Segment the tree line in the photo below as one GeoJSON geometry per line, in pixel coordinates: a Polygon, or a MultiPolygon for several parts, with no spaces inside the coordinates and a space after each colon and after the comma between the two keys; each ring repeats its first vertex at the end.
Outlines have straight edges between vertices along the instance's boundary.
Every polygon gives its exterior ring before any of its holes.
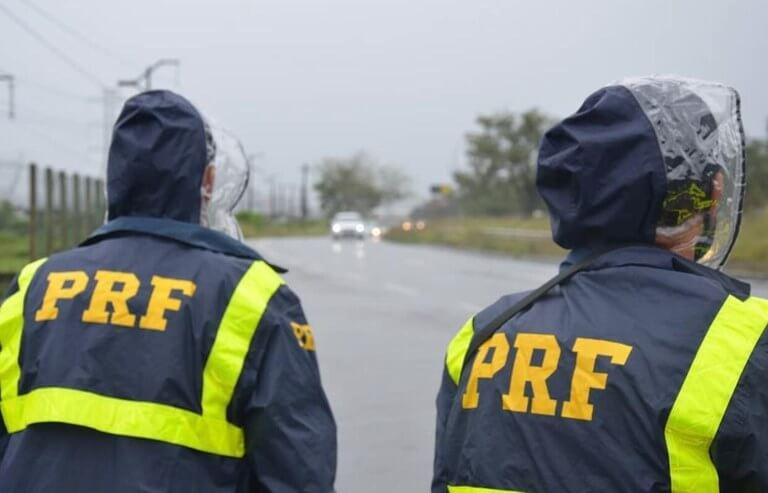
{"type": "MultiPolygon", "coordinates": [[[[539,143],[548,130],[556,121],[535,108],[522,113],[504,112],[479,116],[476,121],[478,129],[466,135],[468,165],[465,169],[455,172],[453,177],[457,191],[450,197],[438,196],[418,208],[414,213],[428,216],[457,214],[494,216],[511,215],[527,217],[546,208],[535,187],[536,166],[539,143]]],[[[751,138],[747,140],[746,151],[747,173],[747,190],[744,206],[747,212],[763,209],[768,205],[768,135],[762,138],[751,138]]]]}
{"type": "Polygon", "coordinates": [[[400,201],[411,194],[410,179],[400,167],[393,165],[385,165],[364,152],[358,152],[349,156],[324,158],[316,170],[317,179],[314,186],[319,198],[321,208],[325,215],[329,217],[340,211],[355,211],[368,216],[377,208],[400,201]]]}
{"type": "MultiPolygon", "coordinates": [[[[431,199],[415,208],[411,215],[418,217],[430,217],[455,215],[498,216],[512,215],[526,217],[546,209],[536,189],[535,183],[538,148],[544,134],[557,120],[535,108],[519,113],[507,111],[477,116],[475,129],[466,134],[466,166],[453,174],[453,183],[448,187],[439,187],[431,199]]],[[[326,158],[317,166],[315,188],[323,211],[328,217],[342,210],[352,210],[368,214],[380,207],[397,202],[411,195],[410,180],[400,167],[384,165],[366,153],[359,152],[348,156],[326,158]]],[[[748,186],[744,208],[749,211],[765,208],[768,204],[768,134],[764,138],[748,138],[746,150],[748,186]]]]}

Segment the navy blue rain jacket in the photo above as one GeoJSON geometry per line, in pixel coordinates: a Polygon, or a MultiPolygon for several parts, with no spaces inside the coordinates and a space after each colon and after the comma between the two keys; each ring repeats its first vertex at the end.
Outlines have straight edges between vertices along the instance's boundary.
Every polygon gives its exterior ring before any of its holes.
{"type": "Polygon", "coordinates": [[[501,326],[463,366],[462,362],[472,334],[521,299],[526,293],[507,295],[472,318],[450,343],[438,398],[433,493],[651,493],[768,492],[768,358],[768,303],[750,297],[748,285],[652,245],[665,189],[665,168],[652,126],[631,93],[621,86],[610,86],[590,96],[577,113],[548,131],[541,146],[537,187],[551,210],[553,236],[560,245],[575,249],[568,262],[578,260],[594,248],[629,243],[637,245],[610,252],[501,326]]]}
{"type": "MultiPolygon", "coordinates": [[[[134,97],[126,105],[116,125],[109,158],[108,183],[109,221],[78,248],[54,255],[41,266],[29,284],[24,303],[24,322],[19,360],[21,371],[18,393],[22,395],[46,388],[74,389],[134,402],[156,403],[200,414],[203,371],[234,291],[251,265],[264,260],[248,246],[199,225],[200,189],[206,158],[203,120],[191,104],[173,93],[158,90],[134,97]],[[82,321],[94,292],[94,277],[99,270],[133,273],[142,285],[127,307],[136,317],[133,328],[115,323],[86,323],[82,321]],[[152,296],[153,276],[193,281],[197,289],[190,299],[175,291],[180,306],[166,310],[167,328],[149,331],[136,324],[152,296]],[[36,312],[46,294],[49,273],[82,270],[90,279],[87,288],[74,298],[58,300],[56,318],[38,323],[36,312]]],[[[270,297],[252,337],[226,413],[226,422],[244,430],[245,454],[243,458],[219,455],[161,441],[100,432],[90,427],[52,422],[36,423],[9,435],[0,424],[0,490],[6,493],[79,492],[207,493],[212,492],[326,493],[333,491],[336,462],[336,427],[321,384],[313,338],[297,296],[283,283],[270,297]]],[[[18,283],[11,287],[10,296],[19,289],[18,283]]]]}

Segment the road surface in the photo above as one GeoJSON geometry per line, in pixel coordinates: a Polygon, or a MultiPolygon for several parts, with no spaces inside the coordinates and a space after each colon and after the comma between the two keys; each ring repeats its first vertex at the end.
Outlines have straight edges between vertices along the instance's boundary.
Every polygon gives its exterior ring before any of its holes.
{"type": "MultiPolygon", "coordinates": [[[[314,328],[323,380],[338,423],[339,435],[339,463],[337,489],[339,493],[427,492],[431,478],[435,396],[442,371],[444,349],[451,337],[468,318],[503,294],[537,287],[556,272],[556,264],[521,260],[433,247],[350,241],[334,242],[326,238],[257,240],[250,243],[269,260],[290,269],[284,278],[302,298],[307,316],[314,328]]],[[[755,285],[755,294],[768,295],[768,285],[755,285]]]]}

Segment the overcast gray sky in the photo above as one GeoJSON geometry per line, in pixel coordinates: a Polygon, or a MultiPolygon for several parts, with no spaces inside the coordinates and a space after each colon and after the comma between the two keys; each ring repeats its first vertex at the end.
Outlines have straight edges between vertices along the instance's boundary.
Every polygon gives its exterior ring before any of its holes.
{"type": "MultiPolygon", "coordinates": [[[[464,134],[473,128],[478,113],[537,107],[557,117],[572,113],[589,93],[608,82],[631,74],[670,73],[722,81],[740,89],[747,134],[764,137],[768,112],[768,3],[763,0],[738,1],[668,0],[639,1],[395,0],[133,0],[125,3],[100,0],[31,0],[98,44],[99,50],[76,39],[39,14],[24,0],[0,0],[2,4],[105,85],[114,86],[117,79],[136,76],[144,66],[163,56],[182,60],[178,90],[241,138],[249,152],[264,154],[258,164],[287,182],[298,182],[300,164],[364,149],[382,161],[401,165],[414,179],[414,190],[425,195],[428,184],[448,180],[453,169],[463,164],[464,134]]],[[[61,168],[99,171],[102,118],[100,83],[83,76],[0,12],[0,69],[17,75],[17,122],[0,115],[0,159],[35,160],[61,168]]],[[[156,79],[161,86],[177,87],[173,69],[162,69],[156,79]]],[[[7,107],[4,87],[0,85],[0,111],[7,107]]]]}

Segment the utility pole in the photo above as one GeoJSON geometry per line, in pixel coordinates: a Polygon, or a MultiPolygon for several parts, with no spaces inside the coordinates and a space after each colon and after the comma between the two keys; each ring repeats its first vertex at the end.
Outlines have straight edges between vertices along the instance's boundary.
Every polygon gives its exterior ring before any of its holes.
{"type": "Polygon", "coordinates": [[[277,217],[277,186],[274,175],[268,178],[270,187],[269,200],[269,207],[270,217],[273,219],[277,217]]]}
{"type": "Polygon", "coordinates": [[[305,163],[301,169],[302,176],[301,185],[301,202],[300,206],[301,210],[301,216],[302,220],[307,220],[309,215],[308,198],[308,177],[310,169],[309,165],[305,163]]]}
{"type": "Polygon", "coordinates": [[[249,167],[249,178],[246,193],[246,206],[249,211],[254,211],[256,207],[255,202],[255,192],[254,188],[256,184],[254,179],[254,172],[257,172],[266,178],[266,175],[263,170],[255,165],[256,160],[264,157],[264,153],[262,152],[247,154],[247,159],[249,167]]]}
{"type": "Polygon", "coordinates": [[[156,62],[145,70],[146,89],[149,90],[152,88],[152,75],[155,70],[163,66],[175,66],[178,74],[180,63],[179,59],[161,59],[156,62]]]}
{"type": "Polygon", "coordinates": [[[161,59],[148,66],[141,74],[134,79],[122,79],[117,82],[118,87],[133,87],[139,89],[148,90],[152,90],[152,78],[154,71],[163,66],[172,66],[176,67],[177,73],[177,80],[180,64],[180,60],[171,58],[164,58],[166,59],[161,59]]]}
{"type": "Polygon", "coordinates": [[[0,74],[0,82],[6,82],[8,87],[9,107],[8,113],[9,119],[13,120],[15,117],[15,79],[13,75],[9,74],[0,74]]]}
{"type": "MultiPolygon", "coordinates": [[[[109,148],[111,143],[111,137],[114,120],[115,106],[115,102],[117,95],[115,89],[105,88],[104,87],[102,99],[103,108],[102,137],[102,165],[106,168],[108,157],[109,148]]],[[[104,174],[106,177],[106,172],[104,174]]]]}

